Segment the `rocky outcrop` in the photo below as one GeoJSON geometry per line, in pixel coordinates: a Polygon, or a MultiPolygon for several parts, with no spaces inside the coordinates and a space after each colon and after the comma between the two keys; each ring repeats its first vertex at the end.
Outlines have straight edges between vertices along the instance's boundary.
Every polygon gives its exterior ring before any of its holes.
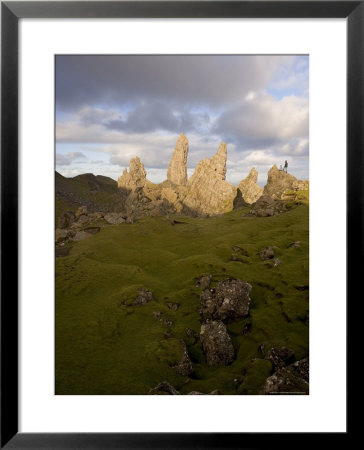
{"type": "Polygon", "coordinates": [[[217,283],[214,289],[205,289],[200,296],[201,308],[200,313],[204,319],[215,319],[224,320],[228,318],[246,317],[249,313],[249,307],[251,300],[250,295],[252,287],[249,283],[237,279],[229,278],[217,283]]]}
{"type": "Polygon", "coordinates": [[[167,171],[167,180],[177,185],[185,185],[187,182],[187,167],[188,145],[188,139],[182,132],[177,141],[175,149],[167,171]]]}
{"type": "Polygon", "coordinates": [[[200,338],[208,367],[209,366],[225,366],[230,364],[234,359],[234,350],[231,339],[226,330],[225,324],[221,321],[212,321],[201,325],[200,338]]]}
{"type": "Polygon", "coordinates": [[[263,193],[263,188],[257,184],[258,174],[257,170],[254,168],[252,168],[248,176],[239,183],[238,188],[241,192],[242,198],[246,203],[251,204],[255,203],[259,199],[263,193]]]}
{"type": "Polygon", "coordinates": [[[274,371],[278,370],[294,362],[295,358],[295,355],[293,350],[286,347],[274,348],[276,347],[269,347],[265,345],[261,345],[261,350],[265,359],[271,362],[274,371]]]}
{"type": "Polygon", "coordinates": [[[237,188],[225,180],[226,172],[227,148],[226,143],[221,143],[216,154],[211,159],[207,158],[199,162],[192,176],[188,179],[187,186],[187,193],[183,201],[184,205],[191,210],[195,211],[199,214],[206,215],[210,215],[221,214],[232,210],[234,205],[234,200],[237,195],[237,188]]]}
{"type": "Polygon", "coordinates": [[[266,186],[264,188],[263,194],[268,195],[274,199],[280,199],[284,196],[285,192],[291,190],[295,191],[308,189],[308,180],[301,181],[296,178],[292,175],[282,170],[279,170],[275,164],[268,172],[268,178],[266,186]]]}
{"type": "Polygon", "coordinates": [[[255,203],[249,212],[249,215],[260,217],[267,217],[277,215],[287,211],[286,206],[284,202],[280,200],[274,199],[268,195],[262,195],[255,203]]]}
{"type": "Polygon", "coordinates": [[[134,157],[130,161],[129,173],[127,169],[124,169],[123,174],[119,177],[118,182],[118,187],[132,190],[136,188],[145,186],[147,183],[146,176],[146,172],[144,166],[138,157],[134,157]]]}
{"type": "Polygon", "coordinates": [[[274,394],[309,394],[308,371],[308,364],[307,360],[302,360],[303,362],[299,361],[286,367],[284,367],[278,370],[272,375],[268,377],[260,393],[265,395],[274,394]]]}
{"type": "Polygon", "coordinates": [[[160,383],[155,387],[149,390],[148,395],[180,395],[180,394],[171,384],[166,381],[164,381],[160,383]]]}

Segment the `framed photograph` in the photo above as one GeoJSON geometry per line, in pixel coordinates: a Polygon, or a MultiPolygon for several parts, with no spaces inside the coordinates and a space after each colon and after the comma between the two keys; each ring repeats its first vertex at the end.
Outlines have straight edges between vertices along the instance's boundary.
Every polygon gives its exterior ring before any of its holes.
{"type": "Polygon", "coordinates": [[[363,243],[363,31],[364,7],[361,1],[304,1],[26,2],[1,3],[1,187],[2,191],[1,290],[1,447],[8,448],[241,448],[271,446],[277,438],[281,446],[292,445],[292,432],[305,442],[335,433],[337,439],[348,439],[347,302],[358,289],[363,263],[356,256],[363,243]]]}

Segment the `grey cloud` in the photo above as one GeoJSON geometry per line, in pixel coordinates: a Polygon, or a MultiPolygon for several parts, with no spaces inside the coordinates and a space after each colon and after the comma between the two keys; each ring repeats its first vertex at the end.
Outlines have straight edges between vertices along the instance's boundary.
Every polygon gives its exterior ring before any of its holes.
{"type": "MultiPolygon", "coordinates": [[[[79,55],[57,55],[56,60],[56,104],[62,109],[71,109],[88,104],[124,105],[139,100],[154,98],[166,99],[192,105],[200,102],[210,105],[221,105],[240,99],[250,91],[262,89],[270,79],[275,69],[283,59],[279,56],[232,56],[198,55],[194,56],[132,55],[105,55],[101,56],[79,55]]],[[[290,57],[285,57],[287,62],[290,57]]]]}
{"type": "Polygon", "coordinates": [[[65,154],[57,153],[56,156],[56,165],[59,166],[65,166],[75,162],[80,159],[84,160],[88,158],[82,153],[80,152],[72,152],[65,154]]]}

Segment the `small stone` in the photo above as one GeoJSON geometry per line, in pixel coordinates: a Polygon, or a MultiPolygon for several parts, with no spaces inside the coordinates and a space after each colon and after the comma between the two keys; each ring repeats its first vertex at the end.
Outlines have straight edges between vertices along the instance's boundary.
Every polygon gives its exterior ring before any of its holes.
{"type": "Polygon", "coordinates": [[[143,305],[153,300],[153,296],[151,291],[145,289],[141,289],[140,291],[139,289],[139,294],[132,303],[133,306],[136,306],[143,305]]]}
{"type": "Polygon", "coordinates": [[[196,283],[196,287],[200,287],[203,290],[208,289],[210,286],[212,278],[212,275],[206,275],[199,278],[196,283]]]}
{"type": "Polygon", "coordinates": [[[173,303],[169,302],[168,304],[167,302],[167,305],[170,310],[174,310],[175,311],[179,308],[179,304],[177,303],[173,303]]]}
{"type": "Polygon", "coordinates": [[[263,248],[260,252],[259,255],[262,261],[263,260],[273,259],[275,255],[273,248],[271,246],[263,248]]]}

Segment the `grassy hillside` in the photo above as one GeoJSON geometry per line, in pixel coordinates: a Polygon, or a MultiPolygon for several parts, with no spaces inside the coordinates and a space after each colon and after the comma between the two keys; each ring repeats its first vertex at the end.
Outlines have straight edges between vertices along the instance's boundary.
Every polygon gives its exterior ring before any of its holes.
{"type": "MultiPolygon", "coordinates": [[[[223,394],[257,394],[271,370],[271,362],[263,360],[259,347],[264,343],[292,348],[298,360],[308,356],[308,287],[309,281],[308,252],[308,204],[302,204],[281,215],[263,218],[245,217],[246,209],[240,209],[219,217],[200,219],[178,216],[175,224],[172,217],[146,217],[135,223],[104,227],[92,238],[73,244],[69,256],[56,258],[56,394],[145,394],[161,381],[168,381],[184,394],[194,390],[206,393],[218,388],[223,394]],[[199,297],[201,291],[196,285],[196,279],[205,274],[212,274],[214,283],[229,276],[248,281],[252,286],[250,317],[232,320],[226,325],[235,349],[236,359],[229,367],[207,367],[199,340],[186,335],[186,328],[200,332],[199,297]],[[177,363],[180,338],[185,341],[195,372],[190,378],[178,375],[170,366],[177,363]],[[154,301],[142,306],[130,306],[140,288],[152,290],[154,301]],[[257,253],[265,246],[273,246],[280,265],[273,267],[272,261],[262,261],[257,253]],[[181,305],[177,311],[168,309],[167,302],[176,302],[181,305]],[[290,246],[294,241],[301,241],[298,248],[290,246]],[[231,261],[232,254],[239,261],[231,261]],[[155,313],[161,312],[161,321],[155,313]]],[[[82,192],[87,179],[76,177],[74,181],[82,192]]],[[[114,191],[110,182],[110,195],[114,191]]]]}
{"type": "Polygon", "coordinates": [[[76,211],[79,206],[86,205],[90,211],[102,211],[108,209],[116,201],[118,192],[116,180],[103,176],[90,174],[84,174],[71,178],[67,178],[56,172],[55,177],[56,205],[56,225],[59,216],[67,211],[76,211]]]}

